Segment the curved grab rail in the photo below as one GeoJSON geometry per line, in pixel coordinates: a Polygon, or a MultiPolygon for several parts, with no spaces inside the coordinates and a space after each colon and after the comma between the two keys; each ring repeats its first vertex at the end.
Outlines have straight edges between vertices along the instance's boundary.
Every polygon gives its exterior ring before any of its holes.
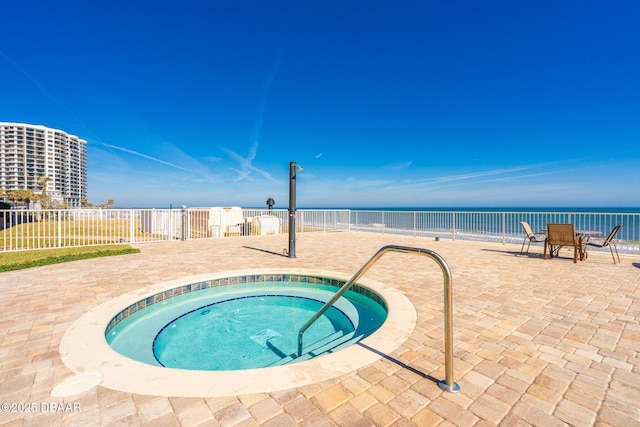
{"type": "Polygon", "coordinates": [[[427,256],[433,259],[440,267],[443,273],[444,279],[444,319],[445,341],[445,380],[441,380],[438,384],[443,390],[456,393],[460,391],[459,385],[453,381],[453,324],[452,301],[452,285],[451,272],[449,267],[445,260],[437,253],[428,249],[391,245],[387,245],[380,249],[348,280],[332,298],[327,301],[305,324],[300,330],[298,336],[298,358],[302,355],[303,334],[313,323],[345,293],[350,289],[357,279],[361,277],[373,264],[387,252],[415,253],[427,256]]]}

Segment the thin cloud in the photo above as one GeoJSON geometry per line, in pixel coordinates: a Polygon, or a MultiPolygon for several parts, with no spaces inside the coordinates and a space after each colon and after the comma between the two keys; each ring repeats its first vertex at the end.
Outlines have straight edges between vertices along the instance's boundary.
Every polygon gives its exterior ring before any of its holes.
{"type": "Polygon", "coordinates": [[[510,173],[517,172],[529,169],[529,167],[521,166],[522,167],[517,167],[505,169],[501,169],[479,172],[472,173],[466,174],[445,176],[439,177],[424,181],[422,182],[429,183],[441,183],[445,182],[465,180],[469,180],[482,177],[505,174],[510,173]]]}
{"type": "Polygon", "coordinates": [[[109,148],[121,151],[151,160],[155,162],[169,166],[178,169],[191,173],[193,172],[183,167],[153,157],[148,155],[131,150],[123,147],[119,147],[114,145],[103,143],[103,145],[109,148]]]}
{"type": "Polygon", "coordinates": [[[405,181],[406,183],[393,187],[397,189],[412,189],[435,186],[448,188],[463,185],[467,185],[486,182],[497,181],[504,181],[516,179],[519,177],[531,177],[537,175],[532,173],[524,174],[517,174],[515,173],[530,169],[539,165],[530,165],[528,166],[520,166],[511,168],[490,170],[465,174],[442,176],[423,180],[405,181]]]}
{"type": "Polygon", "coordinates": [[[408,168],[412,165],[413,161],[406,161],[408,162],[404,162],[392,164],[382,167],[385,169],[396,170],[400,170],[408,168]]]}
{"type": "Polygon", "coordinates": [[[316,154],[315,157],[317,159],[321,158],[323,154],[321,151],[320,153],[316,154]]]}
{"type": "Polygon", "coordinates": [[[546,168],[561,165],[566,169],[566,164],[570,161],[566,161],[550,162],[525,165],[502,169],[497,169],[466,174],[444,176],[420,181],[416,184],[433,184],[448,183],[454,181],[459,181],[472,180],[475,182],[487,182],[501,180],[517,179],[559,173],[555,171],[523,174],[516,174],[515,173],[527,170],[545,167],[546,168]],[[514,174],[506,177],[500,178],[476,180],[476,178],[481,178],[502,175],[506,175],[509,174],[514,174]]]}
{"type": "Polygon", "coordinates": [[[8,57],[2,52],[0,50],[0,55],[8,62],[18,70],[22,73],[51,100],[57,104],[60,105],[60,104],[41,84],[32,76],[15,62],[8,57]]]}
{"type": "Polygon", "coordinates": [[[267,172],[253,166],[252,161],[255,159],[263,125],[267,106],[272,86],[278,75],[281,67],[284,54],[284,42],[281,42],[275,57],[271,68],[266,77],[264,87],[258,101],[258,111],[256,124],[253,137],[254,143],[250,149],[247,157],[245,158],[230,149],[222,148],[225,152],[240,164],[241,170],[229,168],[238,173],[238,176],[234,179],[234,183],[247,179],[251,181],[255,181],[248,175],[253,171],[258,173],[268,180],[273,181],[273,177],[267,172]]]}
{"type": "Polygon", "coordinates": [[[264,87],[258,103],[258,113],[254,136],[256,143],[260,140],[261,131],[263,126],[266,109],[268,102],[271,88],[279,73],[284,53],[284,43],[281,43],[274,59],[273,65],[266,78],[264,87]]]}
{"type": "Polygon", "coordinates": [[[477,181],[478,182],[501,182],[517,180],[536,177],[560,173],[558,172],[542,172],[540,173],[535,173],[505,177],[495,178],[477,181]]]}
{"type": "Polygon", "coordinates": [[[242,171],[235,168],[229,168],[238,173],[238,177],[232,181],[235,183],[241,181],[241,180],[246,178],[250,181],[255,182],[255,178],[248,176],[251,174],[251,170],[242,171]]]}
{"type": "Polygon", "coordinates": [[[257,152],[258,144],[256,141],[250,149],[247,157],[245,158],[230,149],[224,148],[223,149],[226,153],[240,164],[241,170],[230,168],[240,174],[233,182],[237,182],[248,177],[250,170],[260,174],[265,178],[272,181],[274,180],[272,176],[267,172],[253,166],[252,162],[255,158],[257,152]]]}
{"type": "MultiPolygon", "coordinates": [[[[526,174],[503,177],[498,177],[474,180],[470,182],[454,181],[445,181],[437,188],[444,189],[449,189],[464,186],[471,188],[475,188],[479,185],[490,183],[510,183],[521,182],[522,180],[558,173],[556,172],[545,172],[547,173],[526,174]]],[[[505,186],[501,186],[501,191],[504,191],[505,186]]]]}
{"type": "Polygon", "coordinates": [[[23,68],[14,61],[7,56],[0,50],[0,56],[2,57],[15,68],[19,71],[31,81],[41,92],[55,104],[71,115],[75,120],[79,123],[91,134],[98,138],[91,130],[76,114],[63,104],[59,101],[47,90],[30,74],[23,68]]]}

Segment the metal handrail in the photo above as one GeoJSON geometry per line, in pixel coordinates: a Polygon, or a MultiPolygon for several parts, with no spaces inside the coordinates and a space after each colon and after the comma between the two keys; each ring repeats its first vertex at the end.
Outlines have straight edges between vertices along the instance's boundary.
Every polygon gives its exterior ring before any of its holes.
{"type": "Polygon", "coordinates": [[[391,245],[387,245],[380,249],[348,280],[332,298],[327,301],[305,324],[300,330],[298,336],[298,358],[302,355],[303,334],[308,328],[346,292],[350,289],[357,279],[361,277],[373,264],[387,252],[415,253],[427,256],[433,259],[440,267],[443,273],[444,279],[444,320],[445,342],[445,379],[438,382],[438,384],[443,390],[455,393],[460,391],[459,385],[453,381],[453,324],[452,301],[452,285],[451,272],[449,267],[445,260],[437,253],[428,249],[391,245]]]}

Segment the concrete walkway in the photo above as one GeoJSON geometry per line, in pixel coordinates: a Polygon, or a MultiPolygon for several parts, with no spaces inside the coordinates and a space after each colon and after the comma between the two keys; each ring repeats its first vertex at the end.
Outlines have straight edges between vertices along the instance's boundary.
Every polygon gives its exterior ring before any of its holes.
{"type": "Polygon", "coordinates": [[[542,260],[542,247],[533,246],[528,257],[519,255],[520,246],[344,232],[298,234],[296,259],[279,256],[288,245],[286,235],[144,244],[138,254],[81,261],[0,274],[0,403],[0,425],[20,426],[91,425],[156,426],[372,426],[483,426],[487,425],[522,426],[640,426],[640,258],[622,255],[622,264],[613,265],[609,253],[590,253],[588,260],[574,264],[568,251],[557,258],[542,260]],[[446,259],[453,273],[454,335],[454,376],[462,391],[456,394],[441,391],[434,380],[444,378],[443,279],[437,264],[427,258],[397,253],[387,254],[364,275],[402,291],[417,308],[418,323],[408,339],[394,351],[357,371],[323,382],[275,392],[237,396],[192,398],[132,394],[99,386],[68,398],[51,397],[52,389],[75,374],[64,365],[58,352],[60,340],[68,327],[85,312],[117,296],[148,285],[185,276],[242,269],[290,267],[337,271],[350,278],[378,249],[388,243],[433,249],[446,259]]]}

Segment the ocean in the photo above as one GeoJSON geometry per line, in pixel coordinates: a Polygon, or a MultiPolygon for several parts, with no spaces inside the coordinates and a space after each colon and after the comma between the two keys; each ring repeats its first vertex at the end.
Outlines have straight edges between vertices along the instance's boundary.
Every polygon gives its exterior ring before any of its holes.
{"type": "Polygon", "coordinates": [[[447,212],[560,212],[583,213],[640,213],[640,207],[546,207],[368,207],[346,208],[304,208],[298,207],[298,209],[341,209],[379,211],[415,211],[420,212],[424,211],[447,212]]]}
{"type": "MultiPolygon", "coordinates": [[[[526,220],[534,231],[541,231],[550,223],[572,223],[577,230],[595,231],[602,237],[606,237],[617,224],[623,226],[616,236],[617,241],[622,241],[634,247],[640,244],[640,207],[357,207],[353,208],[337,207],[317,207],[297,206],[298,213],[308,211],[307,221],[325,222],[328,218],[320,212],[333,212],[333,216],[341,212],[339,222],[350,223],[349,229],[393,232],[404,234],[431,236],[439,234],[456,238],[479,238],[491,240],[515,241],[522,240],[523,229],[520,222],[526,220]]],[[[273,211],[278,211],[285,219],[287,207],[275,207],[273,211]]],[[[248,210],[264,211],[266,206],[242,208],[248,210]]]]}
{"type": "Polygon", "coordinates": [[[520,221],[528,222],[534,231],[544,230],[549,223],[573,223],[576,230],[586,230],[598,233],[600,237],[606,237],[617,224],[622,226],[616,237],[617,241],[635,247],[640,243],[640,208],[612,207],[576,207],[572,208],[544,207],[519,207],[515,208],[495,207],[441,207],[407,208],[401,207],[391,208],[387,207],[369,208],[350,208],[351,223],[366,228],[383,227],[388,230],[404,230],[415,235],[431,235],[440,232],[456,238],[472,238],[480,236],[484,239],[500,239],[513,242],[522,239],[523,231],[520,221]]]}

